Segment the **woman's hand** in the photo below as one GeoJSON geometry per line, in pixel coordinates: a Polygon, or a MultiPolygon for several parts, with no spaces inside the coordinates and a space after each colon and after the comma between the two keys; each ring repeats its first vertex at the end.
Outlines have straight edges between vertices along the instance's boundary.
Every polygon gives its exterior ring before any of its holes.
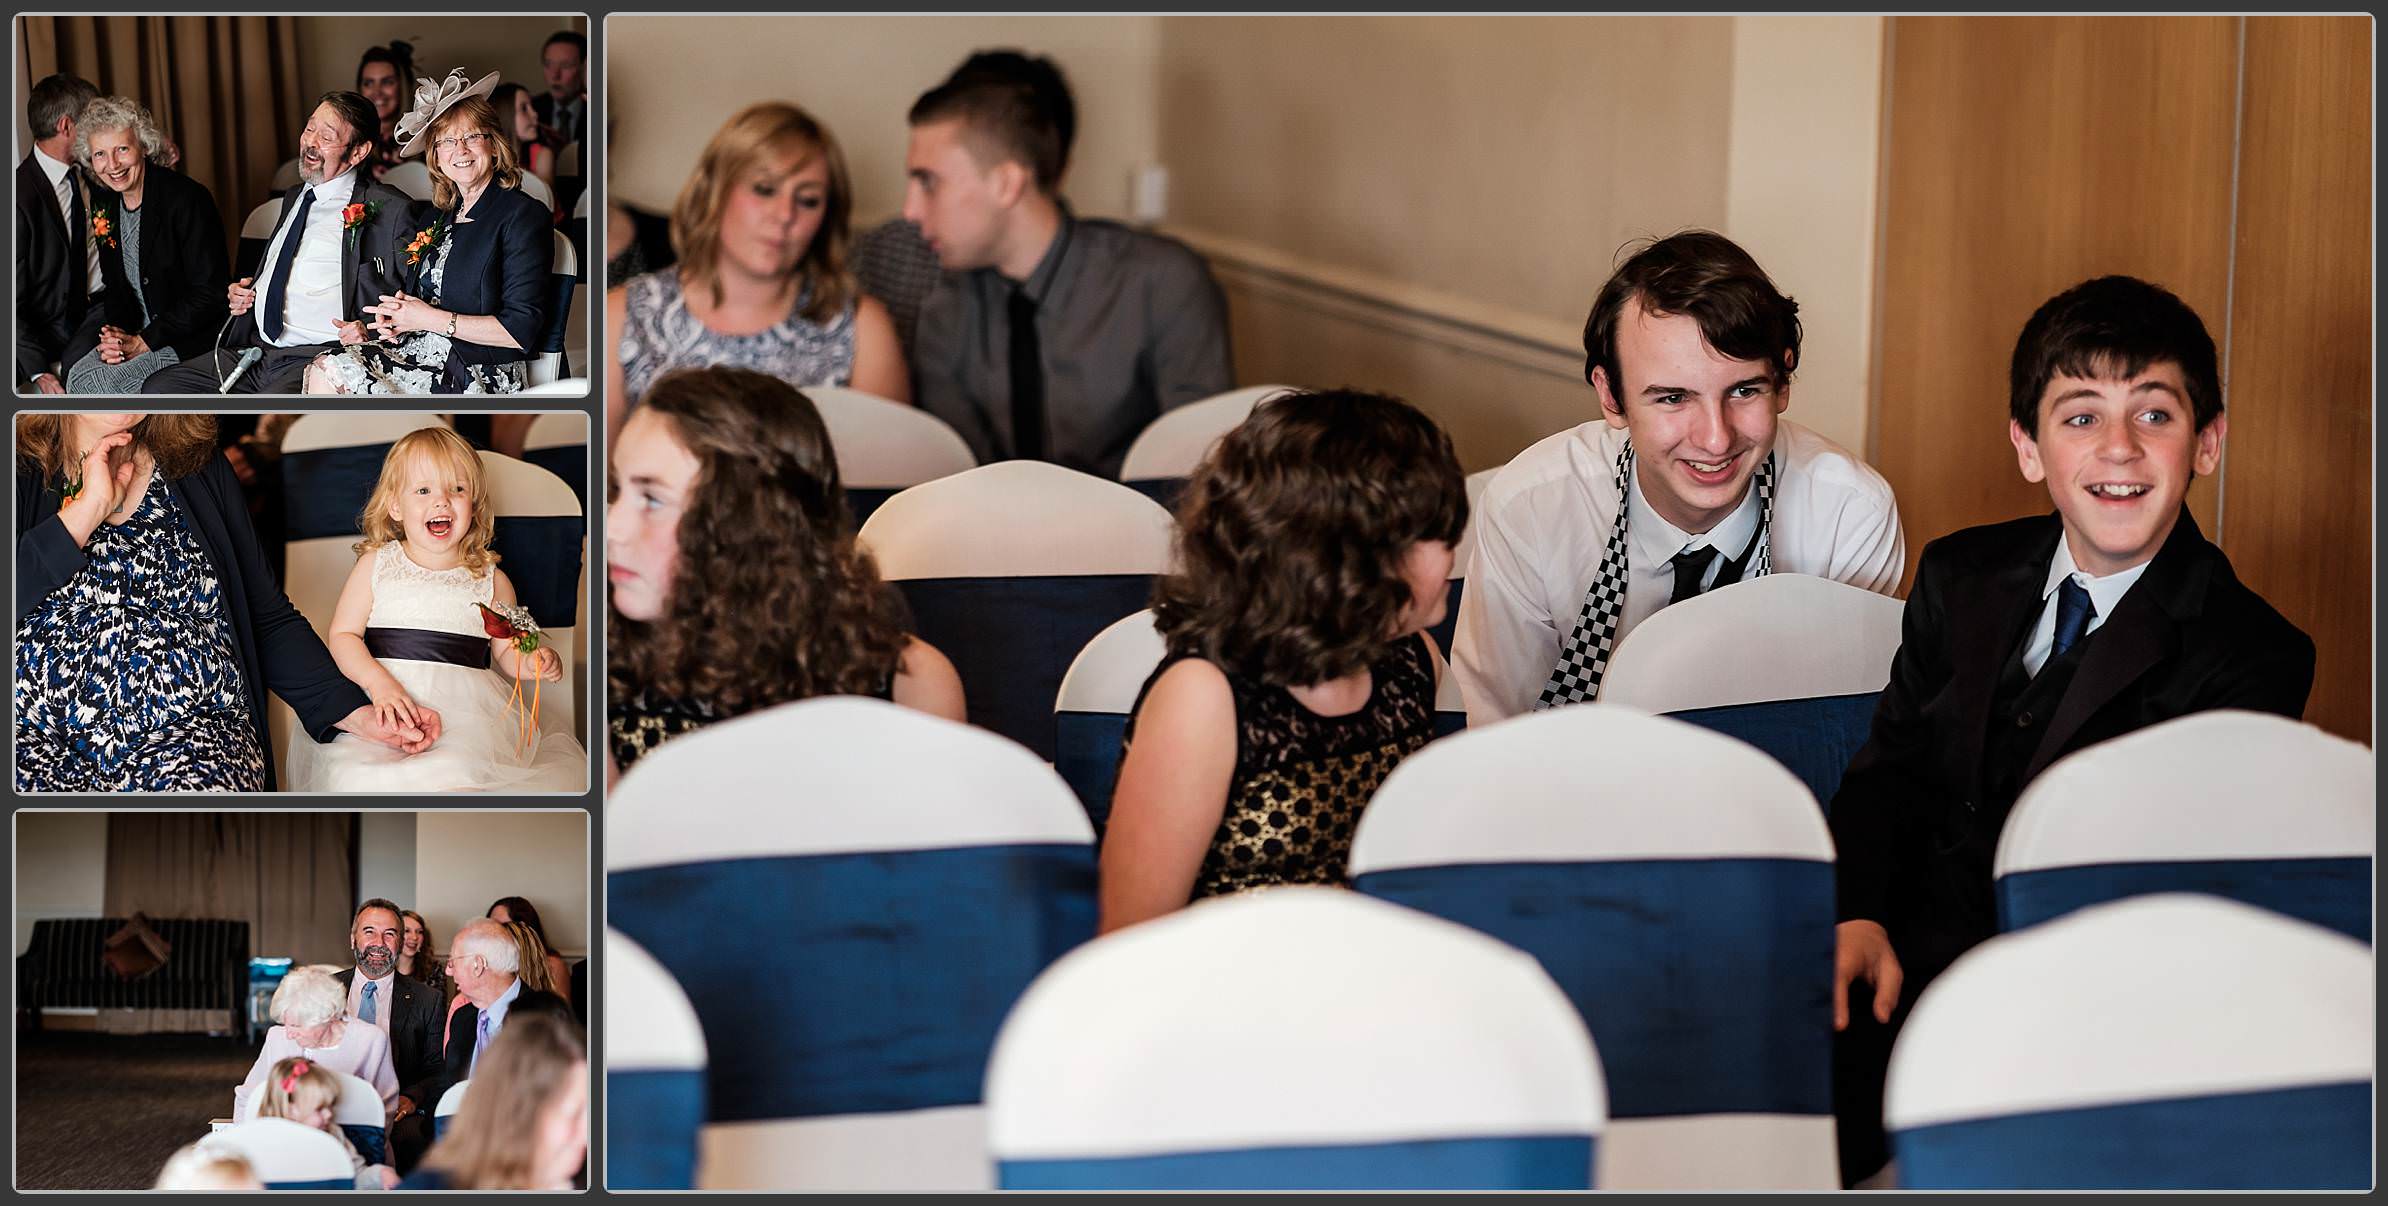
{"type": "Polygon", "coordinates": [[[383,294],[377,304],[367,307],[367,311],[384,320],[376,325],[392,334],[416,331],[446,330],[449,315],[426,301],[401,291],[396,294],[383,294]]]}
{"type": "Polygon", "coordinates": [[[334,726],[364,739],[396,749],[408,754],[420,753],[436,744],[441,732],[441,722],[437,711],[419,704],[414,705],[414,727],[393,727],[381,723],[374,707],[369,705],[358,707],[334,726]]]}
{"type": "Polygon", "coordinates": [[[334,320],[339,342],[347,346],[355,346],[366,342],[367,338],[364,321],[334,320]]]}
{"type": "Polygon", "coordinates": [[[151,350],[142,336],[137,333],[130,333],[112,325],[103,325],[98,350],[102,363],[114,365],[139,356],[151,350]]]}
{"type": "Polygon", "coordinates": [[[103,438],[85,456],[81,467],[82,489],[60,509],[60,518],[79,546],[86,544],[99,525],[122,506],[139,471],[138,457],[126,456],[120,464],[111,465],[111,453],[132,443],[133,433],[123,430],[103,438]]]}

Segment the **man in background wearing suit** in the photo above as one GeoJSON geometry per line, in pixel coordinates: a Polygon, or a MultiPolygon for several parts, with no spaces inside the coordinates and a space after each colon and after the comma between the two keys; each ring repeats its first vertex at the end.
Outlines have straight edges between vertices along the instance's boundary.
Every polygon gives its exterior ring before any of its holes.
{"type": "Polygon", "coordinates": [[[2182,502],[2194,477],[2217,470],[2227,427],[2213,342],[2195,312],[2169,291],[2129,277],[2106,277],[2083,283],[2044,304],[2023,328],[2010,365],[2010,436],[2025,479],[2047,484],[2056,513],[1963,530],[1926,546],[1905,611],[1904,634],[1867,743],[1854,759],[1829,809],[1838,862],[1836,1101],[1844,1182],[1856,1183],[1883,1167],[1882,1086],[1891,1042],[1916,996],[1964,952],[1996,932],[1992,860],[2010,806],[2037,774],[2069,752],[2193,712],[2234,707],[2300,717],[2313,679],[2314,643],[2238,580],[2222,552],[2204,538],[2182,502]],[[1871,985],[1872,1001],[1849,1001],[1854,980],[1871,985]]]}
{"type": "Polygon", "coordinates": [[[471,1078],[476,1060],[501,1030],[509,1016],[520,1010],[549,1010],[570,1019],[570,1005],[553,993],[525,989],[519,978],[519,953],[514,941],[501,924],[481,918],[462,927],[452,941],[447,961],[447,973],[467,1002],[449,1018],[444,1065],[438,1077],[426,1087],[426,1108],[434,1110],[446,1090],[471,1078]]]}
{"type": "Polygon", "coordinates": [[[384,898],[364,901],[353,918],[351,940],[354,965],[335,975],[348,991],[348,1015],[382,1029],[389,1039],[400,1091],[389,1118],[394,1166],[405,1169],[428,1147],[428,1135],[420,1121],[430,1105],[417,1094],[443,1070],[440,1043],[446,1005],[437,989],[396,971],[398,952],[403,933],[400,908],[384,898]],[[414,1118],[413,1126],[401,1125],[414,1118]]]}
{"type": "Polygon", "coordinates": [[[302,386],[306,368],[317,354],[370,337],[361,319],[365,307],[398,290],[402,264],[400,248],[417,231],[410,197],[383,184],[363,179],[355,169],[372,154],[379,121],[370,102],[354,91],[325,93],[302,134],[298,157],[302,182],[286,193],[274,236],[265,251],[259,277],[238,279],[227,287],[232,323],[214,351],[151,375],[142,390],[146,394],[220,393],[225,380],[240,371],[231,393],[295,393],[302,386]],[[244,371],[244,352],[257,353],[244,371]]]}
{"type": "Polygon", "coordinates": [[[88,184],[70,163],[78,113],[98,95],[94,85],[71,75],[53,74],[36,83],[28,96],[27,115],[35,145],[16,171],[17,379],[21,387],[48,394],[64,393],[62,378],[52,370],[86,313],[90,292],[99,286],[98,248],[88,237],[88,184]]]}
{"type": "Polygon", "coordinates": [[[565,142],[582,142],[586,131],[587,97],[585,74],[586,37],[579,33],[567,30],[552,34],[542,48],[542,68],[548,91],[533,98],[533,108],[538,121],[552,130],[565,142]]]}

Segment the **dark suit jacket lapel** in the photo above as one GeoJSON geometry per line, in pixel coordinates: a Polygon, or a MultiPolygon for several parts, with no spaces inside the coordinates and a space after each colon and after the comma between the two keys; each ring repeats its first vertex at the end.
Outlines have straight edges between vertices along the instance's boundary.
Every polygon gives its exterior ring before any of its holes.
{"type": "Polygon", "coordinates": [[[1964,743],[1958,765],[1970,771],[1969,790],[1978,798],[1982,791],[1982,765],[1990,708],[2007,662],[2038,615],[2038,596],[2063,528],[2053,515],[2028,544],[1980,580],[1956,584],[1962,593],[1947,601],[1948,631],[1964,644],[1953,651],[1950,696],[1964,706],[1958,729],[1964,743]]]}
{"type": "Polygon", "coordinates": [[[2084,723],[2180,646],[2179,621],[2200,611],[2211,566],[2201,554],[2207,543],[2185,507],[2165,544],[2117,607],[2114,615],[2097,629],[2023,777],[2027,782],[2063,753],[2084,723]]]}
{"type": "MultiPolygon", "coordinates": [[[[364,235],[370,224],[369,219],[352,233],[349,229],[343,213],[340,225],[342,318],[354,322],[362,309],[355,292],[359,261],[363,253],[364,235]]],[[[368,201],[365,182],[360,179],[354,186],[350,204],[368,201]]]]}

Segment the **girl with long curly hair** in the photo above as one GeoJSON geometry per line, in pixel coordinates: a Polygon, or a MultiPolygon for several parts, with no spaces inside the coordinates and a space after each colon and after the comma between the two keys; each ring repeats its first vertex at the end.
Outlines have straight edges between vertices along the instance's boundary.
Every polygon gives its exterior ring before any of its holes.
{"type": "Polygon", "coordinates": [[[610,726],[614,767],[623,771],[663,741],[707,724],[793,700],[828,694],[873,695],[957,721],[965,717],[961,682],[948,659],[909,634],[900,595],[880,580],[872,557],[858,546],[826,429],[815,407],[801,392],[777,377],[742,368],[679,369],[658,379],[613,444],[612,499],[607,516],[610,726]]]}
{"type": "Polygon", "coordinates": [[[327,643],[345,675],[365,691],[385,723],[423,726],[436,714],[446,737],[436,748],[412,755],[349,739],[292,750],[293,789],[325,791],[439,791],[452,790],[581,791],[587,786],[586,751],[569,732],[527,732],[518,718],[530,705],[527,681],[560,679],[562,660],[551,644],[524,654],[512,639],[491,636],[484,617],[517,609],[516,589],[495,563],[495,511],[479,452],[445,425],[407,432],[390,446],[376,486],[359,517],[358,560],[335,605],[327,643]]]}
{"type": "Polygon", "coordinates": [[[1421,412],[1392,397],[1338,389],[1275,395],[1220,441],[1193,474],[1181,503],[1175,568],[1155,584],[1154,618],[1168,651],[1141,691],[1131,719],[1100,864],[1100,923],[1104,932],[1173,911],[1195,899],[1284,884],[1340,882],[1360,813],[1393,766],[1430,739],[1439,666],[1424,630],[1442,619],[1446,582],[1467,510],[1463,476],[1448,436],[1421,412]]]}

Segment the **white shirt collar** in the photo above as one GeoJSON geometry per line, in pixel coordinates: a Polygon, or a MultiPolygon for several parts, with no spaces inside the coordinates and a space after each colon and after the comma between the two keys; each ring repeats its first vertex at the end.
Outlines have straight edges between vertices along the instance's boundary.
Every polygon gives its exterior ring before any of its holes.
{"type": "Polygon", "coordinates": [[[357,172],[353,169],[331,180],[310,187],[318,203],[329,202],[344,205],[355,191],[357,172]]]}
{"type": "Polygon", "coordinates": [[[38,163],[51,182],[53,189],[71,169],[69,165],[49,156],[38,147],[32,151],[38,163]]]}
{"type": "Polygon", "coordinates": [[[1650,504],[1640,484],[1640,461],[1628,475],[1631,497],[1628,521],[1629,564],[1638,570],[1656,572],[1687,547],[1695,544],[1717,548],[1726,561],[1740,556],[1750,545],[1760,521],[1760,504],[1754,485],[1745,492],[1739,505],[1706,534],[1690,534],[1670,522],[1650,504]]]}
{"type": "Polygon", "coordinates": [[[2079,569],[2070,552],[2069,539],[2060,535],[2042,591],[2043,603],[2055,593],[2067,577],[2073,578],[2090,596],[2095,611],[2087,629],[2093,630],[2112,614],[2123,598],[2144,573],[2153,558],[2123,571],[2100,577],[2079,569]]]}

